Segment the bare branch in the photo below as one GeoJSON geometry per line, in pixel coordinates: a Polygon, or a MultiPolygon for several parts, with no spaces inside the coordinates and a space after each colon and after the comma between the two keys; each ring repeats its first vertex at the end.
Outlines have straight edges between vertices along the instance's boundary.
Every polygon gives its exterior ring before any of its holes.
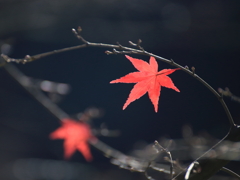
{"type": "MultiPolygon", "coordinates": [[[[4,67],[8,73],[30,94],[42,105],[53,115],[59,119],[60,121],[64,118],[66,118],[71,117],[65,112],[49,99],[46,95],[41,92],[39,88],[37,88],[32,83],[30,78],[26,76],[13,65],[12,64],[8,64],[4,67]]],[[[97,139],[89,139],[89,143],[94,147],[104,153],[106,157],[111,158],[112,158],[112,163],[119,166],[119,167],[133,171],[141,172],[145,172],[146,170],[149,166],[149,161],[138,159],[134,157],[128,156],[114,149],[97,139]]],[[[156,163],[155,163],[151,165],[151,167],[159,170],[162,172],[167,173],[171,173],[167,170],[166,170],[169,166],[156,163]]]]}
{"type": "MultiPolygon", "coordinates": [[[[224,158],[225,152],[221,152],[221,151],[215,155],[216,156],[211,157],[212,151],[217,151],[217,149],[221,149],[225,147],[223,140],[228,140],[233,142],[237,142],[240,141],[240,126],[234,126],[230,132],[221,140],[215,145],[202,155],[193,162],[198,162],[198,168],[199,170],[195,173],[190,174],[189,179],[190,180],[204,180],[208,179],[216,173],[223,167],[230,162],[230,160],[224,158]]],[[[184,171],[183,171],[174,177],[175,180],[185,180],[185,176],[187,171],[187,169],[184,171]]]]}
{"type": "Polygon", "coordinates": [[[173,163],[172,156],[169,150],[162,147],[158,142],[159,141],[155,141],[154,144],[154,146],[153,146],[157,151],[158,154],[160,149],[160,151],[164,151],[169,157],[171,166],[170,164],[170,176],[172,180],[173,174],[173,163]]]}
{"type": "Polygon", "coordinates": [[[20,63],[24,64],[30,62],[46,57],[51,55],[60,53],[68,51],[82,48],[86,47],[86,45],[84,44],[82,45],[74,46],[66,48],[61,49],[48,52],[35,55],[32,56],[28,55],[24,57],[26,58],[18,59],[10,58],[9,56],[2,54],[1,55],[3,59],[7,62],[11,62],[20,63]]]}
{"type": "Polygon", "coordinates": [[[84,44],[89,45],[89,42],[84,39],[80,34],[80,33],[82,30],[80,26],[79,26],[77,30],[77,31],[73,28],[72,27],[72,31],[77,38],[84,43],[84,44]]]}
{"type": "Polygon", "coordinates": [[[186,171],[184,179],[187,180],[189,179],[190,175],[192,172],[194,167],[199,165],[199,163],[198,162],[195,162],[191,163],[187,169],[187,171],[186,171]]]}
{"type": "MultiPolygon", "coordinates": [[[[238,141],[240,140],[240,127],[235,124],[231,115],[221,95],[217,92],[207,83],[202,79],[195,73],[195,69],[193,66],[190,71],[187,66],[183,67],[172,60],[169,60],[146,51],[140,46],[141,40],[137,44],[129,42],[132,46],[139,48],[138,49],[126,47],[119,44],[115,45],[111,44],[96,43],[92,43],[85,40],[80,34],[81,29],[80,26],[77,30],[73,29],[73,32],[78,39],[85,44],[80,45],[53,51],[32,56],[27,55],[22,59],[15,59],[2,54],[3,59],[7,62],[25,63],[30,62],[54,54],[67,51],[88,47],[100,47],[109,48],[113,51],[106,50],[106,54],[135,54],[155,57],[157,59],[178,68],[187,73],[196,79],[211,91],[218,99],[222,105],[228,118],[230,125],[230,130],[228,134],[208,151],[194,161],[192,167],[185,170],[181,172],[173,178],[180,180],[186,179],[193,180],[207,179],[213,175],[224,166],[229,162],[229,160],[221,159],[221,154],[220,154],[213,158],[209,158],[210,151],[221,145],[223,140],[238,141]],[[198,163],[201,171],[192,174],[191,172],[193,169],[196,163],[198,163]]],[[[147,168],[151,167],[157,169],[158,167],[155,168],[155,165],[149,165],[149,162],[136,159],[125,155],[113,149],[98,140],[93,142],[91,140],[90,142],[93,146],[97,148],[103,152],[108,156],[115,159],[114,163],[119,165],[126,169],[134,170],[140,172],[145,172],[147,168]]],[[[11,66],[5,65],[6,70],[31,94],[45,107],[53,114],[60,119],[64,117],[68,117],[68,115],[55,105],[50,104],[53,102],[47,100],[44,95],[35,90],[26,88],[26,87],[20,77],[26,78],[23,74],[15,72],[19,72],[11,66]]],[[[171,166],[169,174],[174,175],[178,172],[173,172],[172,163],[171,166]]],[[[170,161],[172,162],[171,153],[170,156],[170,161]]]]}
{"type": "Polygon", "coordinates": [[[239,175],[236,173],[228,169],[229,168],[222,167],[221,170],[229,174],[238,179],[240,179],[240,175],[239,175]]]}
{"type": "MultiPolygon", "coordinates": [[[[147,168],[151,168],[160,172],[174,175],[179,174],[173,178],[179,180],[184,180],[187,172],[191,172],[185,170],[180,172],[178,171],[168,171],[167,169],[169,166],[152,162],[151,162],[149,166],[149,161],[138,159],[130,156],[126,156],[126,155],[116,150],[105,144],[99,140],[89,140],[90,144],[104,153],[107,157],[112,158],[112,163],[122,168],[127,169],[134,171],[145,173],[147,168]]],[[[62,110],[45,96],[40,90],[35,88],[31,85],[31,81],[29,82],[30,79],[24,75],[16,68],[13,65],[9,64],[4,67],[10,75],[32,95],[37,100],[48,110],[55,116],[60,119],[70,116],[62,110]]],[[[193,174],[189,173],[189,177],[187,176],[189,180],[200,180],[207,179],[213,175],[230,161],[226,159],[222,159],[222,153],[211,159],[209,153],[216,148],[221,145],[222,141],[219,141],[216,145],[193,162],[198,162],[200,170],[193,174]]],[[[236,142],[240,140],[240,126],[234,126],[233,130],[223,139],[227,139],[236,142]]],[[[165,149],[160,146],[160,150],[165,149]]]]}
{"type": "Polygon", "coordinates": [[[61,119],[69,117],[67,113],[58,108],[59,107],[55,104],[42,93],[41,93],[39,89],[34,86],[33,85],[30,78],[26,76],[14,66],[10,64],[8,64],[5,66],[4,67],[9,74],[27,91],[40,103],[49,111],[59,119],[61,120],[61,119]]]}
{"type": "Polygon", "coordinates": [[[134,54],[150,56],[154,57],[159,60],[169,64],[182,70],[192,76],[196,79],[206,87],[217,97],[224,109],[229,121],[231,129],[235,124],[232,117],[230,112],[223,99],[221,95],[217,92],[206,82],[202,79],[196,74],[195,73],[195,68],[193,67],[191,72],[188,68],[187,68],[180,65],[176,63],[172,60],[169,60],[165,58],[156,55],[148,52],[144,50],[143,49],[140,45],[141,41],[140,41],[136,44],[130,41],[129,42],[132,46],[140,48],[140,50],[123,46],[118,44],[118,45],[109,44],[97,43],[92,43],[88,41],[87,41],[79,34],[82,30],[79,26],[78,30],[72,29],[73,32],[78,39],[84,43],[84,44],[76,46],[61,49],[52,51],[50,52],[39,54],[32,56],[27,55],[25,58],[21,59],[17,59],[11,58],[6,55],[3,54],[1,55],[6,62],[10,62],[23,63],[31,62],[38,59],[54,54],[68,51],[87,47],[99,47],[110,48],[114,50],[112,52],[108,50],[104,52],[109,55],[112,54],[134,54]],[[117,51],[116,49],[120,49],[122,51],[117,51]]]}

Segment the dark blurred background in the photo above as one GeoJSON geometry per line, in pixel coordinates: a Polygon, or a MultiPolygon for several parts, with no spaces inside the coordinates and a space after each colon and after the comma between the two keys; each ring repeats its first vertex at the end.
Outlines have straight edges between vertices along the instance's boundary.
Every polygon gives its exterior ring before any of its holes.
{"type": "MultiPolygon", "coordinates": [[[[164,0],[62,0],[0,0],[0,41],[1,51],[15,58],[22,58],[27,54],[32,55],[57,49],[77,45],[82,43],[72,34],[71,29],[81,25],[83,38],[91,42],[114,43],[118,42],[128,46],[128,40],[135,42],[139,39],[143,41],[142,46],[148,51],[163,57],[174,60],[182,66],[196,67],[196,73],[211,85],[214,89],[228,87],[235,95],[240,95],[239,71],[240,59],[240,2],[236,0],[225,1],[221,0],[184,1],[164,0]]],[[[217,99],[211,92],[193,78],[182,71],[178,71],[170,75],[176,86],[180,89],[180,93],[163,87],[159,103],[159,112],[155,113],[152,105],[147,95],[132,103],[122,112],[122,107],[126,100],[133,84],[108,84],[113,80],[135,70],[131,63],[122,55],[108,55],[104,53],[107,48],[85,48],[51,56],[23,65],[16,65],[25,75],[35,78],[70,84],[71,92],[58,104],[62,109],[71,115],[81,112],[90,107],[94,106],[104,110],[104,116],[93,121],[95,127],[99,127],[102,122],[106,123],[109,129],[121,130],[121,136],[116,138],[100,137],[105,143],[125,153],[133,149],[135,143],[139,141],[150,143],[161,137],[165,137],[175,139],[182,138],[182,127],[187,124],[192,127],[194,134],[205,132],[216,138],[222,138],[228,131],[229,123],[223,109],[217,99]]],[[[62,141],[51,141],[48,137],[50,133],[59,127],[59,121],[37,102],[1,68],[0,73],[0,175],[1,179],[17,180],[38,179],[133,179],[137,178],[146,179],[143,175],[119,169],[108,162],[109,160],[92,147],[94,159],[93,163],[86,163],[82,155],[77,151],[68,163],[63,160],[63,154],[62,141]]],[[[226,98],[226,102],[236,123],[240,123],[240,105],[226,98]]],[[[172,67],[159,61],[159,70],[172,67]]],[[[149,57],[141,56],[134,56],[148,61],[149,57]]],[[[236,163],[234,167],[240,165],[236,163]]]]}

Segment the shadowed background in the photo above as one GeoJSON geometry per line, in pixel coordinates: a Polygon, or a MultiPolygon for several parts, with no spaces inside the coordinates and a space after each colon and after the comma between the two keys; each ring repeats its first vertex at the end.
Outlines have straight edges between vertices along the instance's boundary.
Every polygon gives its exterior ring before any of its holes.
{"type": "MultiPolygon", "coordinates": [[[[136,42],[139,38],[143,41],[142,46],[148,51],[168,59],[172,59],[182,65],[196,68],[196,73],[210,84],[214,89],[228,87],[235,95],[240,95],[239,70],[240,15],[239,14],[240,2],[236,0],[228,1],[221,0],[183,1],[179,2],[168,0],[130,0],[62,0],[56,1],[40,0],[1,0],[0,5],[0,41],[1,51],[15,58],[21,58],[28,54],[32,55],[83,43],[72,35],[71,29],[80,25],[83,30],[82,34],[85,39],[91,42],[97,42],[127,45],[129,40],[136,42]]],[[[162,88],[159,104],[159,112],[155,113],[153,107],[147,95],[132,103],[122,112],[122,107],[126,100],[133,84],[108,84],[113,80],[135,70],[131,63],[122,55],[108,55],[104,53],[107,48],[85,48],[51,56],[23,65],[16,65],[26,75],[34,78],[64,83],[71,85],[71,91],[58,105],[72,116],[92,106],[102,108],[105,113],[103,117],[94,120],[95,127],[99,127],[102,122],[106,123],[109,129],[117,129],[121,131],[121,136],[116,138],[99,137],[103,141],[126,154],[133,149],[135,143],[140,140],[150,143],[162,136],[175,139],[182,137],[182,126],[188,123],[196,134],[205,131],[214,137],[221,138],[227,133],[229,123],[221,105],[214,96],[202,85],[185,73],[178,71],[170,75],[175,84],[182,91],[178,93],[170,89],[162,88]]],[[[47,111],[20,87],[4,70],[0,68],[0,177],[7,179],[79,179],[99,179],[146,178],[141,175],[118,169],[109,163],[107,159],[99,152],[92,148],[94,159],[93,163],[86,163],[78,151],[68,163],[63,161],[63,154],[62,141],[49,141],[48,134],[60,126],[58,120],[47,111]],[[65,170],[66,175],[48,172],[56,166],[65,170]]],[[[239,104],[226,99],[228,105],[236,123],[240,123],[239,104]]],[[[172,67],[159,61],[159,70],[172,67]]],[[[134,56],[148,61],[149,57],[141,56],[134,56]]],[[[55,168],[59,172],[64,172],[59,169],[55,168]]]]}

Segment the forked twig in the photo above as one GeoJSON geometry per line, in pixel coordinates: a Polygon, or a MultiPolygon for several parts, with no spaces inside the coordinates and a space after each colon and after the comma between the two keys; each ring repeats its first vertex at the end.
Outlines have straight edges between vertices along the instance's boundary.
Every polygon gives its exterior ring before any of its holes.
{"type": "Polygon", "coordinates": [[[240,97],[236,96],[230,92],[232,91],[228,90],[230,89],[226,87],[224,91],[222,88],[218,88],[218,92],[224,96],[232,98],[230,99],[236,102],[240,103],[240,97]]]}
{"type": "Polygon", "coordinates": [[[170,162],[170,177],[172,180],[173,174],[173,163],[172,156],[169,150],[165,148],[162,147],[158,142],[159,141],[155,141],[154,144],[154,146],[153,146],[157,151],[159,154],[159,151],[164,151],[169,156],[170,162]]]}

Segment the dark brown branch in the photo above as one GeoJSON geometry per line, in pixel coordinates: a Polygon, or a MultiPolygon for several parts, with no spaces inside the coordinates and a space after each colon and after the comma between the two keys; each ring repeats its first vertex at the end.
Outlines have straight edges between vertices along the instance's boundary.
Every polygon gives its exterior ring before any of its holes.
{"type": "MultiPolygon", "coordinates": [[[[63,118],[67,118],[70,116],[60,108],[54,103],[36,87],[32,84],[31,79],[26,76],[13,65],[12,64],[8,64],[4,67],[8,73],[30,94],[43,106],[53,115],[61,121],[63,118]]],[[[145,160],[138,159],[130,156],[128,156],[112,148],[99,140],[94,139],[94,140],[89,139],[89,142],[92,146],[96,148],[105,154],[106,157],[111,158],[112,158],[112,163],[119,166],[120,167],[125,169],[129,169],[133,171],[141,172],[145,172],[145,171],[148,167],[149,161],[145,160]]],[[[157,170],[161,172],[167,173],[171,173],[168,170],[165,170],[169,167],[166,165],[156,163],[152,163],[150,168],[157,170]]],[[[171,172],[174,174],[175,174],[175,172],[171,172]]]]}
{"type": "MultiPolygon", "coordinates": [[[[78,40],[79,39],[83,41],[83,43],[84,43],[89,46],[108,47],[113,47],[113,54],[129,54],[130,52],[135,54],[151,56],[155,57],[157,59],[167,63],[178,68],[193,76],[193,77],[199,81],[213,93],[218,99],[222,105],[228,118],[230,125],[230,127],[233,127],[235,124],[232,117],[230,112],[224,101],[221,96],[222,95],[219,95],[217,91],[216,91],[207,83],[197,75],[195,73],[195,67],[191,67],[192,71],[189,70],[176,63],[172,60],[167,60],[169,59],[164,58],[148,52],[146,51],[140,46],[141,40],[139,40],[137,44],[135,44],[130,41],[129,42],[131,45],[136,46],[141,49],[139,50],[130,48],[122,46],[117,45],[113,45],[98,43],[91,43],[82,38],[82,37],[79,32],[78,34],[75,29],[75,31],[73,32],[77,33],[78,40]],[[115,48],[119,49],[127,50],[127,52],[123,51],[116,51],[115,48]]],[[[110,51],[109,50],[107,54],[109,54],[110,51]]]]}
{"type": "MultiPolygon", "coordinates": [[[[225,146],[222,142],[224,141],[219,141],[216,145],[197,159],[193,162],[197,162],[198,164],[198,171],[195,172],[197,173],[191,173],[189,179],[190,180],[206,180],[208,179],[220,170],[227,164],[231,161],[225,157],[227,153],[219,151],[219,149],[221,149],[225,146]],[[214,151],[219,152],[214,156],[212,156],[212,152],[214,151]]],[[[240,126],[233,126],[232,130],[231,131],[224,139],[227,140],[234,142],[236,142],[240,141],[240,126]]],[[[185,170],[173,178],[176,180],[185,180],[185,177],[187,170],[185,170]]]]}
{"type": "Polygon", "coordinates": [[[236,173],[232,171],[227,168],[223,167],[222,169],[221,167],[221,170],[229,174],[238,179],[240,179],[240,175],[239,175],[236,173]]]}
{"type": "Polygon", "coordinates": [[[12,62],[21,63],[23,64],[37,60],[48,56],[60,53],[68,51],[82,48],[86,47],[86,45],[84,44],[82,45],[74,46],[66,48],[61,49],[48,52],[35,55],[32,56],[26,55],[25,58],[20,59],[16,59],[8,57],[7,55],[1,54],[2,58],[7,62],[12,62]]]}
{"type": "Polygon", "coordinates": [[[156,55],[148,52],[144,50],[143,49],[140,45],[141,40],[136,44],[135,44],[130,41],[128,42],[132,45],[140,48],[140,50],[123,46],[118,44],[118,45],[107,44],[99,43],[92,43],[88,41],[85,40],[80,34],[80,33],[82,29],[79,27],[77,32],[74,28],[72,30],[74,34],[78,39],[84,43],[84,44],[76,46],[61,49],[52,51],[50,52],[39,54],[32,56],[27,55],[25,58],[21,59],[17,59],[11,58],[6,55],[2,54],[1,56],[3,57],[6,62],[11,62],[24,63],[31,62],[38,59],[54,54],[72,50],[88,47],[101,47],[113,49],[113,51],[106,51],[106,54],[137,54],[141,55],[152,56],[159,60],[169,64],[182,70],[192,76],[196,79],[206,87],[217,97],[224,109],[229,121],[231,127],[233,127],[235,124],[232,117],[230,112],[223,99],[222,100],[222,96],[217,93],[209,84],[202,79],[196,74],[195,73],[195,68],[191,71],[187,68],[183,67],[172,60],[169,60],[165,58],[156,55]],[[116,49],[120,49],[122,51],[116,51],[116,49]]]}
{"type": "MultiPolygon", "coordinates": [[[[112,158],[112,163],[121,167],[127,169],[134,171],[145,173],[147,168],[151,168],[158,171],[175,175],[179,172],[174,171],[172,172],[167,170],[169,166],[156,163],[152,162],[149,167],[149,161],[143,160],[128,156],[116,150],[105,144],[99,140],[90,140],[89,143],[96,148],[103,152],[107,157],[112,158]]],[[[47,98],[44,94],[40,92],[40,90],[31,85],[31,82],[29,82],[29,78],[27,77],[11,64],[9,64],[4,67],[10,75],[31,94],[35,98],[55,116],[60,120],[65,117],[69,117],[65,112],[47,98]]],[[[219,154],[215,157],[211,158],[211,151],[213,151],[220,147],[221,147],[221,140],[217,145],[212,148],[202,156],[195,161],[199,163],[199,168],[202,170],[200,171],[189,175],[189,180],[200,180],[207,179],[213,175],[229,162],[231,162],[222,156],[225,154],[219,154]]],[[[235,142],[240,141],[240,130],[239,126],[234,126],[231,132],[224,139],[233,141],[235,142]]],[[[179,180],[184,180],[187,171],[183,171],[173,178],[179,180]]]]}
{"type": "MultiPolygon", "coordinates": [[[[233,141],[239,141],[240,131],[238,126],[236,126],[228,109],[221,95],[216,92],[211,86],[198,76],[195,72],[195,68],[192,68],[192,71],[189,70],[189,68],[183,67],[172,60],[169,60],[146,51],[141,48],[140,43],[135,44],[131,42],[131,45],[136,46],[141,50],[127,47],[121,45],[117,45],[98,43],[92,43],[85,40],[79,33],[81,31],[72,30],[79,40],[80,40],[85,44],[77,46],[62,49],[36,55],[32,56],[27,55],[24,59],[16,59],[10,58],[6,55],[2,55],[6,62],[10,62],[25,63],[29,62],[54,54],[71,50],[83,48],[88,47],[103,47],[113,49],[113,51],[106,51],[107,54],[137,54],[141,55],[152,56],[159,60],[169,64],[175,67],[179,68],[190,75],[196,79],[211,91],[218,99],[222,105],[228,118],[231,127],[229,132],[227,136],[226,136],[213,147],[208,151],[198,158],[195,162],[199,163],[199,167],[203,170],[199,173],[190,174],[189,178],[190,180],[194,179],[198,180],[207,179],[213,175],[230,161],[219,158],[220,155],[209,160],[209,153],[216,148],[221,145],[222,141],[227,139],[233,141]],[[120,51],[115,50],[119,49],[120,51]]],[[[186,171],[183,171],[178,175],[174,178],[179,180],[184,179],[186,171]]],[[[148,167],[147,165],[143,167],[148,167]]]]}

